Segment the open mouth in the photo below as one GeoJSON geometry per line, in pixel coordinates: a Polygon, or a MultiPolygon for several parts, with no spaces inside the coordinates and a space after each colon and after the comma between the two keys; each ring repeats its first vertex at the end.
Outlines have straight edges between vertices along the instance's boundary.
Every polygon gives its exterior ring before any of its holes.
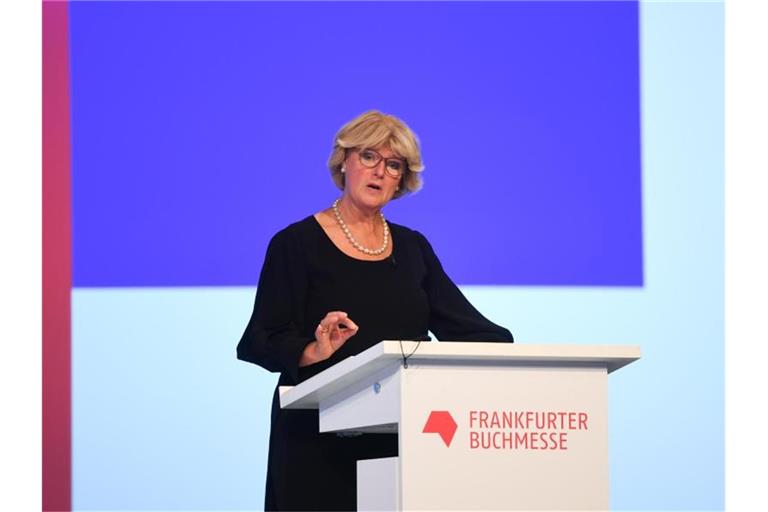
{"type": "Polygon", "coordinates": [[[373,184],[368,184],[367,187],[374,190],[381,190],[381,188],[379,185],[373,184]]]}

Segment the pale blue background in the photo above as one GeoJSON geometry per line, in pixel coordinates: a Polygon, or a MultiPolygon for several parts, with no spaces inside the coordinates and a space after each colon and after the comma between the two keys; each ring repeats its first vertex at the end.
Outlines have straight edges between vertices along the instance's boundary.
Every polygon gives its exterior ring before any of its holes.
{"type": "MultiPolygon", "coordinates": [[[[724,507],[723,322],[723,5],[718,3],[642,3],[641,12],[644,249],[645,283],[643,288],[572,288],[464,287],[465,294],[490,318],[511,328],[519,343],[609,343],[642,345],[643,359],[611,376],[611,501],[613,509],[678,510],[720,510],[724,507]]],[[[234,347],[250,312],[254,290],[242,288],[174,289],[75,289],[73,295],[73,509],[260,509],[262,504],[267,420],[274,377],[256,367],[234,360],[234,347]]]]}

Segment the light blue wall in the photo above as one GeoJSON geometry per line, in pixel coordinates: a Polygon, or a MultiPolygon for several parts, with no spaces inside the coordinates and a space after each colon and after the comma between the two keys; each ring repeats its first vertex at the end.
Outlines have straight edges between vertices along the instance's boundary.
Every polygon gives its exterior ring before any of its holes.
{"type": "MultiPolygon", "coordinates": [[[[723,3],[644,3],[641,8],[645,286],[641,288],[464,288],[468,296],[488,317],[511,328],[520,343],[629,343],[643,346],[643,359],[611,376],[611,501],[613,509],[678,510],[718,510],[724,507],[723,233],[723,3]]],[[[262,503],[268,412],[275,377],[234,358],[234,348],[250,312],[254,290],[238,288],[173,289],[77,289],[73,291],[73,503],[75,510],[106,509],[259,509],[262,503]]]]}
{"type": "Polygon", "coordinates": [[[73,509],[159,510],[260,508],[262,501],[270,399],[277,378],[235,360],[235,344],[250,313],[253,292],[241,289],[79,289],[73,293],[73,509]]]}

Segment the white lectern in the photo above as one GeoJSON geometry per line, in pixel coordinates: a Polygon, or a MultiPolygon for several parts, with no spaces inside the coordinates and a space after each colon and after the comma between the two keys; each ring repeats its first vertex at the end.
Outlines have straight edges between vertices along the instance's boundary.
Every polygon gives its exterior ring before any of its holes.
{"type": "Polygon", "coordinates": [[[524,345],[499,343],[383,341],[364,352],[344,360],[295,387],[280,387],[281,407],[295,409],[318,408],[320,432],[399,433],[399,457],[358,461],[357,490],[358,510],[607,510],[609,505],[608,469],[607,374],[640,358],[639,346],[524,345]]]}

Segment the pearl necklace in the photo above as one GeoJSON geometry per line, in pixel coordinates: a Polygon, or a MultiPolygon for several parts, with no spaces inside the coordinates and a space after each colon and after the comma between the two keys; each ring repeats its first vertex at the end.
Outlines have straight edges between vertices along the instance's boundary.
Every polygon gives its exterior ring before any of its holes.
{"type": "Polygon", "coordinates": [[[389,241],[389,230],[388,225],[383,215],[383,213],[379,212],[382,222],[384,230],[384,234],[383,245],[377,249],[370,249],[365,247],[356,240],[342,218],[338,207],[339,199],[338,199],[332,204],[333,211],[337,221],[349,242],[358,250],[368,255],[375,256],[383,254],[387,249],[389,241]]]}

